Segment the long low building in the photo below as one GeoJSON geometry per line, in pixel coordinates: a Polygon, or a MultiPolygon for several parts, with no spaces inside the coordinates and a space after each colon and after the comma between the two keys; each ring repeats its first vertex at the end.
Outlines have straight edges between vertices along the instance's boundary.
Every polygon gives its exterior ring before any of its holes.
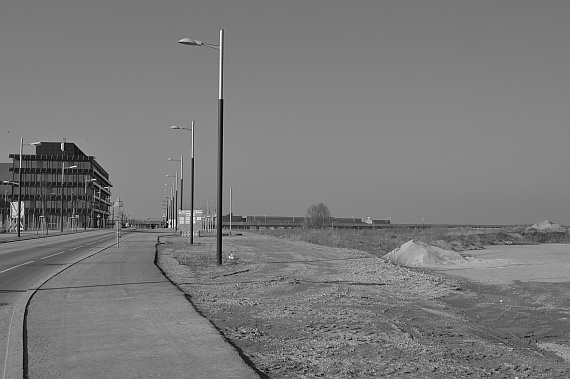
{"type": "Polygon", "coordinates": [[[95,157],[86,155],[74,143],[62,142],[40,142],[35,145],[36,154],[10,154],[11,166],[8,170],[8,178],[1,178],[7,181],[10,189],[6,191],[6,183],[3,187],[11,204],[11,211],[8,217],[10,230],[17,228],[17,201],[21,200],[20,214],[22,229],[44,229],[106,227],[109,222],[112,207],[111,196],[112,185],[107,171],[96,161],[95,157]]]}
{"type": "MultiPolygon", "coordinates": [[[[290,216],[244,216],[232,215],[231,220],[232,228],[246,228],[281,227],[285,228],[294,227],[305,227],[305,217],[290,216]]],[[[353,228],[358,229],[390,226],[390,219],[348,218],[328,217],[324,226],[327,228],[353,228]]],[[[230,222],[230,214],[222,216],[222,225],[229,228],[230,222]]]]}

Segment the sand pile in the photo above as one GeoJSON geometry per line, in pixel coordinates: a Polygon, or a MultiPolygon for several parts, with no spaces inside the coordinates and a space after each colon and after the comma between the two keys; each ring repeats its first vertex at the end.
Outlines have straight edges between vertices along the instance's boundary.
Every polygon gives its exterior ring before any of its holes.
{"type": "Polygon", "coordinates": [[[525,230],[527,232],[553,233],[565,233],[566,231],[565,229],[558,224],[552,222],[548,220],[545,220],[538,223],[537,223],[530,227],[525,230]]]}
{"type": "Polygon", "coordinates": [[[467,262],[467,260],[458,253],[454,251],[444,249],[424,243],[420,241],[411,240],[385,255],[382,258],[392,263],[399,265],[411,267],[421,267],[428,266],[449,265],[458,264],[467,262]]]}

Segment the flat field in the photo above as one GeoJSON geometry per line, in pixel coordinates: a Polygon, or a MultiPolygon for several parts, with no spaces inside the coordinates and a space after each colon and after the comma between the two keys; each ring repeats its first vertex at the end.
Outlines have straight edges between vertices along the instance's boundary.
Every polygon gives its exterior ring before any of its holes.
{"type": "MultiPolygon", "coordinates": [[[[567,378],[570,368],[564,351],[570,346],[569,303],[553,301],[552,293],[566,289],[564,282],[553,286],[490,285],[436,272],[396,266],[377,258],[390,250],[385,246],[374,252],[363,251],[370,242],[360,240],[361,249],[323,246],[298,240],[245,233],[223,238],[224,261],[222,266],[216,266],[215,241],[212,237],[197,238],[194,245],[189,245],[186,239],[177,236],[162,238],[156,261],[166,275],[185,292],[196,308],[215,325],[224,336],[264,378],[463,378],[567,378]]],[[[462,236],[458,248],[468,255],[467,243],[462,236]]],[[[471,248],[482,249],[487,245],[482,243],[471,248]]],[[[504,237],[502,243],[513,244],[504,237]]]]}

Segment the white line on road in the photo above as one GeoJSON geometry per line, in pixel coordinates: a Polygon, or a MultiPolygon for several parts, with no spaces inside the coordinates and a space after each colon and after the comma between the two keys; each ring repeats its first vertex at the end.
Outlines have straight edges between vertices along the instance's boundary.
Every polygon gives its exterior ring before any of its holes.
{"type": "Polygon", "coordinates": [[[41,258],[39,258],[43,260],[44,259],[52,257],[58,255],[62,254],[68,251],[63,251],[58,253],[57,253],[47,256],[41,258]]]}
{"type": "Polygon", "coordinates": [[[2,271],[0,271],[0,273],[3,273],[11,270],[24,265],[35,262],[33,261],[28,261],[30,262],[23,263],[19,265],[14,266],[10,268],[6,269],[2,271]]]}

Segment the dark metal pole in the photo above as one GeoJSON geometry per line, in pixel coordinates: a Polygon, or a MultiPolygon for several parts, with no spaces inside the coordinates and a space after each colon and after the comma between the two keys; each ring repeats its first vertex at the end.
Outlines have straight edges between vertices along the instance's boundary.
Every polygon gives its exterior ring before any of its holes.
{"type": "Polygon", "coordinates": [[[60,215],[61,221],[60,232],[63,233],[63,220],[64,216],[63,207],[64,201],[63,197],[64,187],[64,176],[65,162],[62,162],[62,174],[61,193],[61,208],[60,215]]]}
{"type": "Polygon", "coordinates": [[[21,208],[22,186],[22,163],[23,141],[23,136],[21,139],[20,151],[19,160],[19,171],[18,169],[19,174],[18,185],[19,189],[18,204],[18,209],[17,230],[17,236],[20,237],[21,233],[21,208]]]}
{"type": "Polygon", "coordinates": [[[194,229],[193,231],[194,215],[194,164],[194,158],[192,155],[191,162],[191,204],[190,208],[191,212],[190,231],[190,244],[193,244],[193,237],[194,229]]]}
{"type": "Polygon", "coordinates": [[[217,239],[217,264],[220,265],[222,264],[222,202],[223,195],[222,194],[223,162],[223,99],[219,99],[219,108],[218,143],[218,169],[217,202],[216,237],[217,239]]]}
{"type": "Polygon", "coordinates": [[[182,212],[183,208],[183,155],[181,155],[181,160],[180,158],[181,163],[181,167],[180,182],[180,206],[179,208],[182,212]]]}
{"type": "Polygon", "coordinates": [[[223,174],[223,102],[224,104],[223,96],[223,66],[224,44],[224,32],[223,28],[220,32],[220,42],[219,49],[220,53],[219,60],[219,93],[218,116],[218,177],[217,200],[217,218],[216,222],[217,240],[217,261],[218,265],[222,265],[222,228],[223,192],[222,182],[223,174]]]}
{"type": "Polygon", "coordinates": [[[194,130],[195,124],[192,120],[191,139],[191,196],[190,209],[191,213],[190,218],[190,244],[193,245],[194,223],[194,130]]]}
{"type": "Polygon", "coordinates": [[[84,230],[87,230],[87,182],[89,181],[85,180],[84,195],[84,208],[82,211],[84,212],[82,212],[84,216],[84,230]]]}

